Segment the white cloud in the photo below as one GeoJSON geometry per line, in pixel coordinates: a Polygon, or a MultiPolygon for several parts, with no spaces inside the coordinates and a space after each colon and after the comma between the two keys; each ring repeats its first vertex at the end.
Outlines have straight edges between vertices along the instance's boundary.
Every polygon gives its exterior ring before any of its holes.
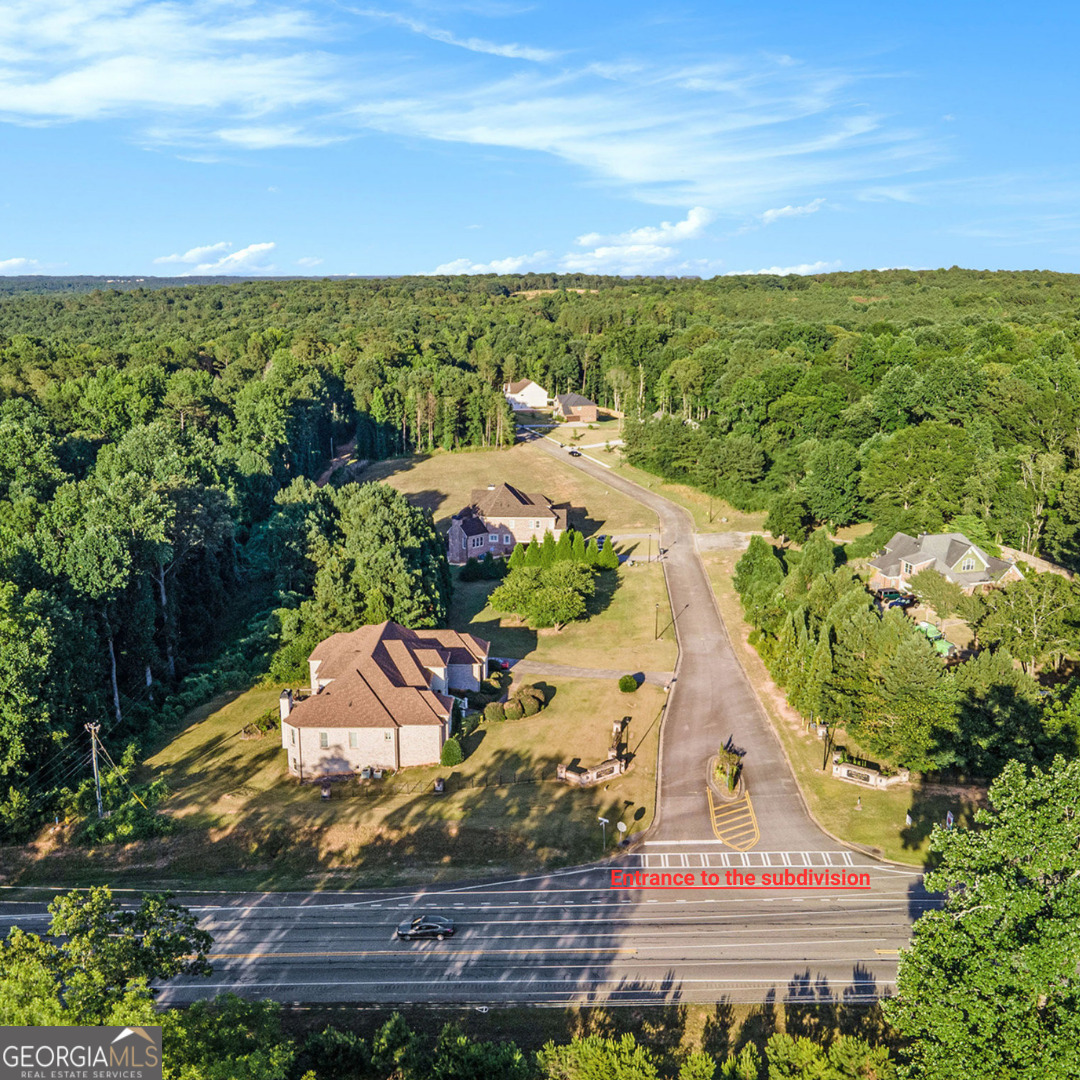
{"type": "Polygon", "coordinates": [[[776,266],[754,270],[749,270],[728,272],[725,276],[773,275],[778,276],[819,274],[836,270],[842,265],[840,260],[834,261],[820,261],[784,267],[776,266]]]}
{"type": "Polygon", "coordinates": [[[192,264],[201,262],[211,255],[226,252],[232,247],[231,243],[222,241],[217,243],[193,248],[182,254],[174,254],[158,257],[153,260],[154,264],[188,263],[192,264]]]}
{"type": "Polygon", "coordinates": [[[549,252],[539,251],[529,255],[512,256],[485,263],[476,263],[467,258],[459,258],[438,266],[432,273],[438,275],[487,274],[508,274],[515,273],[528,269],[536,269],[543,265],[545,260],[549,259],[549,252]]]}
{"type": "Polygon", "coordinates": [[[795,206],[789,205],[779,208],[767,210],[759,216],[764,225],[769,225],[782,218],[795,217],[816,213],[825,202],[825,198],[818,198],[807,204],[795,206]]]}
{"type": "Polygon", "coordinates": [[[219,242],[214,244],[195,247],[184,253],[158,257],[153,260],[155,264],[181,264],[187,267],[181,276],[195,276],[237,274],[261,274],[271,272],[276,267],[263,261],[276,246],[274,242],[254,243],[234,252],[229,250],[233,245],[229,242],[219,242]],[[214,255],[220,255],[218,259],[209,259],[214,255]]]}
{"type": "Polygon", "coordinates": [[[715,214],[704,207],[694,207],[689,210],[685,219],[673,224],[666,221],[656,227],[646,226],[611,236],[606,236],[596,233],[591,233],[578,237],[575,242],[582,247],[604,243],[615,246],[630,246],[653,245],[698,237],[706,226],[714,220],[715,214]]]}
{"type": "Polygon", "coordinates": [[[324,261],[321,257],[307,256],[297,258],[297,265],[305,267],[314,267],[319,265],[324,261]]]}
{"type": "Polygon", "coordinates": [[[560,54],[550,50],[524,46],[514,43],[496,43],[475,37],[461,38],[446,30],[429,26],[417,20],[397,13],[371,9],[347,9],[356,15],[389,21],[435,41],[470,51],[514,59],[543,62],[557,58],[560,54]]]}
{"type": "Polygon", "coordinates": [[[22,257],[13,257],[0,261],[0,275],[19,275],[39,272],[42,268],[38,260],[22,257]]]}
{"type": "Polygon", "coordinates": [[[279,124],[236,127],[218,129],[212,134],[222,141],[249,150],[258,150],[282,147],[319,147],[342,141],[345,137],[340,135],[318,134],[306,131],[295,125],[279,124]]]}

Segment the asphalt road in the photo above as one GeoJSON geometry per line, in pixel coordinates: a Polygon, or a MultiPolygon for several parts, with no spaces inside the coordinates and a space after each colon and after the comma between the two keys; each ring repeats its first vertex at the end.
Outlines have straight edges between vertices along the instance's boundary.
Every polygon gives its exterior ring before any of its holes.
{"type": "MultiPolygon", "coordinates": [[[[797,852],[736,854],[714,846],[651,845],[645,854],[623,858],[621,868],[659,874],[716,874],[722,884],[730,871],[744,874],[789,873],[795,878],[811,864],[813,873],[869,874],[870,889],[612,889],[610,868],[567,871],[529,879],[435,890],[348,894],[194,895],[180,898],[200,914],[202,926],[214,934],[213,974],[209,979],[177,980],[162,991],[162,1002],[178,1003],[223,992],[295,1002],[342,1001],[443,1002],[467,1004],[652,1003],[784,1000],[868,1000],[890,989],[895,978],[896,950],[906,943],[911,917],[928,904],[915,874],[841,855],[797,852]],[[394,934],[396,924],[420,910],[454,917],[459,931],[445,942],[400,942],[394,934]]],[[[44,928],[40,905],[0,904],[0,922],[18,922],[27,929],[44,928]]]]}
{"type": "MultiPolygon", "coordinates": [[[[162,1001],[181,1002],[226,991],[287,1001],[445,1002],[466,1004],[653,1003],[735,1001],[866,1001],[889,991],[895,979],[897,950],[908,942],[912,920],[937,900],[924,894],[920,873],[875,862],[830,839],[814,825],[803,805],[780,745],[732,651],[694,544],[691,520],[684,510],[583,457],[571,458],[552,443],[538,439],[536,445],[653,508],[661,520],[664,565],[681,649],[661,738],[662,768],[658,815],[642,846],[613,865],[624,872],[694,875],[694,888],[612,888],[612,867],[591,867],[502,882],[441,888],[344,894],[196,894],[180,898],[215,936],[214,975],[208,980],[180,980],[163,989],[162,1001]],[[705,761],[729,737],[741,751],[754,811],[714,805],[706,794],[705,761]],[[399,922],[421,910],[453,916],[460,931],[445,942],[399,942],[393,932],[399,922]],[[718,841],[713,825],[722,815],[757,826],[745,852],[718,841]],[[762,887],[762,874],[789,874],[795,888],[762,887]],[[855,876],[857,887],[839,887],[834,877],[799,879],[802,873],[855,876]]],[[[0,923],[44,930],[43,905],[0,902],[0,923]]]]}

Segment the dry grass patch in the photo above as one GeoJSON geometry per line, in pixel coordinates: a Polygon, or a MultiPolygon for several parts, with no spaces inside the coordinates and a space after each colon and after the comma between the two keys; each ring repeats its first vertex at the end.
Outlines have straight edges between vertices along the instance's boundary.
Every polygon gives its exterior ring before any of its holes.
{"type": "Polygon", "coordinates": [[[172,836],[94,849],[56,849],[50,854],[28,850],[5,862],[5,883],[28,885],[107,881],[144,887],[345,888],[450,880],[487,873],[520,872],[593,860],[601,854],[596,816],[625,821],[633,832],[647,827],[654,814],[659,727],[665,692],[647,684],[634,695],[622,695],[614,680],[529,679],[544,686],[551,704],[534,718],[483,726],[464,741],[466,760],[454,770],[433,767],[404,770],[392,781],[336,781],[330,801],[323,801],[318,785],[301,784],[289,777],[277,732],[260,739],[239,739],[243,726],[277,702],[278,687],[259,687],[196,720],[147,762],[146,773],[165,779],[175,793],[163,806],[178,824],[172,836]],[[586,790],[573,789],[552,779],[559,761],[593,765],[607,758],[613,722],[628,716],[632,769],[610,783],[586,790]],[[432,795],[430,782],[438,776],[448,778],[448,794],[432,795]]]}

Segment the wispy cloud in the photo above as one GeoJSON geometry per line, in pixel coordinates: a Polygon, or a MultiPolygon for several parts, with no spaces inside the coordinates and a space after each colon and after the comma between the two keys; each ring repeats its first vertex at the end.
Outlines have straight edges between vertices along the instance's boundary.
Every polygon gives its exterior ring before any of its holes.
{"type": "Polygon", "coordinates": [[[356,15],[390,22],[435,41],[474,52],[507,58],[539,62],[551,61],[561,55],[555,51],[512,43],[498,43],[475,37],[462,38],[447,30],[431,26],[413,18],[398,13],[375,9],[359,9],[349,8],[351,12],[356,15]]]}
{"type": "Polygon", "coordinates": [[[812,263],[806,263],[783,267],[775,266],[753,270],[733,271],[728,273],[724,276],[773,275],[778,276],[819,274],[838,270],[842,265],[840,260],[833,261],[819,261],[812,263]]]}
{"type": "Polygon", "coordinates": [[[323,257],[305,256],[297,259],[297,265],[307,268],[315,267],[323,263],[323,257]]]}
{"type": "Polygon", "coordinates": [[[761,222],[765,225],[769,225],[780,219],[801,216],[816,213],[825,202],[825,198],[818,198],[805,205],[787,205],[783,207],[767,210],[760,215],[761,222]]]}
{"type": "Polygon", "coordinates": [[[237,251],[231,251],[233,243],[223,241],[212,244],[194,247],[183,253],[156,257],[153,262],[157,264],[178,264],[187,267],[180,276],[193,276],[239,274],[265,274],[273,271],[275,267],[264,260],[277,247],[274,242],[253,243],[237,251]]]}

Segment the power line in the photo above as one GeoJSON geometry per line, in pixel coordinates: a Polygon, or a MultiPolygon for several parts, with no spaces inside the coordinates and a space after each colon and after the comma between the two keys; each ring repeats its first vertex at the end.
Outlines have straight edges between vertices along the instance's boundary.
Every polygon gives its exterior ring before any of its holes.
{"type": "Polygon", "coordinates": [[[109,764],[125,784],[128,788],[134,798],[147,810],[150,810],[128,782],[126,775],[116,766],[104,745],[99,742],[99,745],[109,764]]]}

